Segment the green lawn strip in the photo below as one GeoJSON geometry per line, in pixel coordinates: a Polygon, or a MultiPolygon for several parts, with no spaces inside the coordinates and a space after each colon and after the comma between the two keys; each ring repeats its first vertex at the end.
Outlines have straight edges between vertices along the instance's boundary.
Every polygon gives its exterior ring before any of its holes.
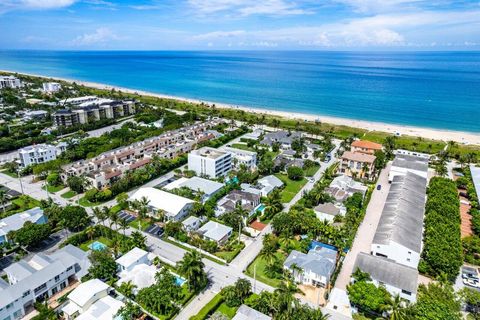
{"type": "Polygon", "coordinates": [[[142,219],[138,218],[133,221],[130,222],[129,225],[134,228],[139,230],[143,231],[149,226],[152,224],[149,219],[142,219]],[[139,228],[139,223],[140,224],[140,230],[139,228]]]}
{"type": "Polygon", "coordinates": [[[18,174],[15,172],[13,172],[8,170],[4,170],[0,172],[2,173],[9,176],[13,178],[18,178],[18,174]]]}
{"type": "Polygon", "coordinates": [[[66,192],[61,194],[61,197],[67,199],[69,199],[75,196],[76,194],[76,192],[72,190],[70,190],[66,192]]]}
{"type": "Polygon", "coordinates": [[[97,203],[91,202],[84,197],[83,197],[79,199],[79,204],[82,206],[87,207],[91,207],[100,205],[106,202],[99,202],[97,203]]]}
{"type": "Polygon", "coordinates": [[[319,164],[314,166],[310,167],[304,170],[305,176],[312,177],[320,168],[319,164]]]}
{"type": "MultiPolygon", "coordinates": [[[[281,284],[282,280],[280,279],[273,279],[269,277],[265,274],[266,262],[261,256],[257,256],[253,262],[246,268],[245,274],[253,278],[256,275],[256,279],[264,283],[273,287],[277,287],[281,284]],[[255,264],[256,266],[256,274],[255,272],[255,264]]],[[[277,251],[277,256],[282,262],[287,258],[281,253],[277,251]]]]}
{"type": "MultiPolygon", "coordinates": [[[[171,240],[165,237],[166,238],[162,238],[163,241],[170,243],[179,247],[185,250],[189,251],[193,251],[194,249],[191,248],[183,245],[177,242],[171,240]]],[[[198,251],[201,255],[205,258],[221,265],[225,265],[226,264],[222,261],[214,258],[208,255],[203,254],[202,252],[198,251]]]]}
{"type": "Polygon", "coordinates": [[[223,303],[224,299],[220,292],[218,294],[213,297],[199,312],[198,314],[190,318],[190,320],[203,320],[215,312],[216,309],[223,303]]]}
{"type": "Polygon", "coordinates": [[[235,315],[238,309],[238,307],[230,307],[224,302],[217,308],[216,312],[217,311],[228,317],[230,319],[232,319],[235,315]]]}
{"type": "Polygon", "coordinates": [[[236,245],[234,250],[230,251],[220,251],[213,254],[223,259],[228,262],[231,262],[241,251],[245,246],[246,245],[242,243],[241,245],[236,245]]]}
{"type": "Polygon", "coordinates": [[[110,246],[111,242],[111,240],[105,237],[98,237],[100,238],[95,238],[86,242],[82,243],[79,247],[84,251],[88,251],[90,250],[89,246],[94,242],[100,242],[107,246],[107,247],[110,246]]]}
{"type": "Polygon", "coordinates": [[[278,173],[274,175],[284,182],[285,186],[283,190],[281,191],[282,203],[286,203],[290,202],[293,198],[302,188],[307,182],[307,178],[302,178],[301,180],[295,181],[288,178],[287,175],[278,173]]]}
{"type": "Polygon", "coordinates": [[[0,210],[0,217],[5,217],[31,209],[40,206],[40,201],[37,200],[29,196],[22,196],[13,200],[12,199],[12,203],[15,207],[14,209],[8,210],[4,215],[2,210],[1,212],[0,210]]]}
{"type": "Polygon", "coordinates": [[[240,143],[235,143],[230,146],[233,148],[249,151],[253,151],[253,152],[256,150],[250,147],[246,144],[240,143]]]}
{"type": "Polygon", "coordinates": [[[46,189],[51,193],[55,193],[60,191],[66,188],[62,185],[58,186],[54,186],[48,185],[41,188],[44,190],[46,189]]]}
{"type": "Polygon", "coordinates": [[[113,205],[115,206],[111,207],[110,212],[113,213],[117,213],[122,210],[121,206],[117,204],[118,205],[113,205]]]}

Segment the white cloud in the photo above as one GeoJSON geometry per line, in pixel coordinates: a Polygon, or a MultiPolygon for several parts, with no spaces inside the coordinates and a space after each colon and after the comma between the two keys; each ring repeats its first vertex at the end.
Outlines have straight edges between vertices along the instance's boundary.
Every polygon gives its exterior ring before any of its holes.
{"type": "Polygon", "coordinates": [[[74,39],[72,43],[75,46],[84,46],[95,45],[109,42],[110,41],[121,40],[121,38],[114,33],[108,28],[99,28],[94,31],[96,32],[81,35],[74,39]]]}
{"type": "Polygon", "coordinates": [[[228,38],[232,38],[244,35],[247,33],[243,30],[236,30],[234,31],[219,31],[211,32],[194,36],[193,39],[196,40],[200,40],[200,41],[213,39],[228,38]]]}
{"type": "Polygon", "coordinates": [[[300,6],[296,1],[288,0],[264,0],[260,1],[254,0],[188,0],[188,3],[194,8],[196,12],[202,15],[207,15],[217,13],[221,13],[233,16],[237,15],[241,16],[262,15],[280,16],[306,14],[311,13],[311,11],[303,9],[300,6]]]}
{"type": "Polygon", "coordinates": [[[74,4],[78,0],[21,0],[17,1],[11,0],[0,0],[0,14],[5,12],[15,10],[37,10],[56,9],[61,8],[68,7],[74,4]]]}

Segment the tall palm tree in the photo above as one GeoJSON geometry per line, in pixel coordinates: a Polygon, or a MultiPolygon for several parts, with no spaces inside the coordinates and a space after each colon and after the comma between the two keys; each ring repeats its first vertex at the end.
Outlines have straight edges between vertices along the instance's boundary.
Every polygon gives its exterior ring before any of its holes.
{"type": "Polygon", "coordinates": [[[125,219],[119,219],[119,221],[120,229],[124,231],[123,232],[124,236],[126,236],[126,228],[127,230],[129,226],[129,222],[125,219]]]}
{"type": "Polygon", "coordinates": [[[108,214],[110,221],[110,228],[112,228],[112,225],[115,225],[115,230],[119,229],[118,228],[118,224],[120,220],[120,219],[117,213],[115,212],[109,212],[109,216],[108,214]]]}
{"type": "Polygon", "coordinates": [[[292,281],[283,281],[275,291],[278,295],[278,306],[279,312],[286,312],[290,314],[297,303],[298,305],[298,300],[293,295],[299,291],[296,285],[292,281]]]}
{"type": "Polygon", "coordinates": [[[134,290],[136,287],[136,285],[131,282],[133,281],[126,281],[128,282],[123,282],[119,287],[119,291],[124,294],[127,298],[132,299],[134,298],[134,290]]]}
{"type": "Polygon", "coordinates": [[[398,294],[391,299],[389,304],[387,308],[388,308],[389,312],[390,320],[405,320],[407,319],[405,313],[405,304],[398,294]]]}
{"type": "Polygon", "coordinates": [[[90,240],[92,240],[94,235],[95,235],[95,227],[92,225],[91,225],[86,228],[85,233],[89,239],[90,240]]]}
{"type": "Polygon", "coordinates": [[[5,202],[6,198],[6,193],[5,189],[0,189],[0,202],[2,206],[3,210],[4,215],[6,212],[5,202]]]}
{"type": "Polygon", "coordinates": [[[204,264],[198,251],[192,251],[186,253],[181,261],[177,262],[177,268],[181,274],[182,274],[186,277],[188,281],[188,285],[190,290],[198,290],[204,286],[208,282],[207,276],[204,270],[204,264]]]}

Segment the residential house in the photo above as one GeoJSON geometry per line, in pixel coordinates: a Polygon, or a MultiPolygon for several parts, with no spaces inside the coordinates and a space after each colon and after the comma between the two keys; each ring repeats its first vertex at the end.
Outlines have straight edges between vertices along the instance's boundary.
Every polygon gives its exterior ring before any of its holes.
{"type": "Polygon", "coordinates": [[[337,251],[332,248],[325,246],[316,246],[305,254],[296,250],[292,250],[284,263],[284,268],[290,271],[294,277],[295,281],[302,284],[315,286],[318,287],[328,287],[330,283],[330,280],[336,268],[337,255],[337,251]]]}
{"type": "Polygon", "coordinates": [[[223,188],[225,184],[207,179],[196,177],[188,178],[182,177],[170,183],[162,188],[168,191],[185,187],[191,190],[195,193],[199,193],[202,195],[201,198],[202,203],[206,202],[209,199],[223,188]]]}
{"type": "Polygon", "coordinates": [[[232,234],[233,230],[232,228],[219,223],[215,221],[209,221],[201,227],[197,232],[199,234],[205,239],[213,241],[221,245],[225,244],[228,240],[232,234]]]}
{"type": "Polygon", "coordinates": [[[233,158],[233,163],[235,167],[235,168],[239,169],[242,165],[251,170],[255,169],[257,165],[257,153],[253,151],[244,150],[231,147],[224,147],[221,149],[232,154],[233,158]]]}
{"type": "Polygon", "coordinates": [[[40,121],[46,119],[48,115],[48,112],[44,110],[32,110],[24,113],[23,118],[23,120],[28,121],[32,120],[36,121],[40,121]]]}
{"type": "Polygon", "coordinates": [[[61,90],[61,86],[59,83],[55,82],[45,82],[47,83],[43,83],[43,91],[46,93],[53,93],[57,92],[61,90]]]}
{"type": "Polygon", "coordinates": [[[37,144],[39,145],[34,145],[22,148],[18,151],[20,160],[20,165],[24,168],[32,165],[44,163],[50,161],[55,160],[57,156],[57,149],[55,146],[47,144],[37,144]]]}
{"type": "Polygon", "coordinates": [[[83,283],[82,283],[68,295],[68,302],[62,309],[63,313],[67,320],[71,320],[75,319],[80,320],[91,320],[98,319],[111,320],[116,319],[116,315],[119,309],[124,306],[124,303],[112,297],[110,294],[113,290],[110,286],[97,279],[91,279],[83,283]]]}
{"type": "Polygon", "coordinates": [[[352,142],[351,147],[351,151],[354,152],[363,153],[367,154],[374,155],[376,151],[381,151],[382,149],[382,145],[380,144],[365,140],[356,140],[352,142]]]}
{"type": "Polygon", "coordinates": [[[36,224],[44,224],[47,222],[47,218],[44,214],[44,212],[41,208],[37,207],[25,211],[20,213],[14,214],[6,217],[0,220],[0,245],[8,241],[8,235],[10,231],[16,231],[22,228],[26,222],[30,222],[36,224]]]}
{"type": "Polygon", "coordinates": [[[376,157],[373,155],[362,153],[349,151],[345,151],[340,159],[340,164],[338,168],[339,173],[344,174],[348,176],[369,179],[373,179],[374,175],[374,164],[376,157]]]}
{"type": "Polygon", "coordinates": [[[216,218],[228,212],[233,212],[238,205],[247,212],[249,217],[255,213],[255,209],[259,206],[261,197],[260,195],[235,189],[218,201],[217,206],[215,212],[216,218]]]}
{"type": "Polygon", "coordinates": [[[200,218],[194,216],[190,216],[183,221],[182,220],[182,225],[184,229],[188,232],[190,232],[198,230],[200,228],[202,221],[200,218]]]}
{"type": "Polygon", "coordinates": [[[21,260],[4,269],[8,282],[0,278],[0,319],[20,319],[30,312],[34,310],[34,303],[52,296],[64,289],[88,273],[88,269],[90,265],[88,258],[88,254],[82,250],[71,245],[67,245],[54,253],[55,254],[46,255],[42,253],[35,254],[30,260],[21,260]]]}
{"type": "Polygon", "coordinates": [[[383,285],[392,296],[398,295],[402,298],[414,303],[416,299],[418,284],[418,279],[419,273],[417,269],[397,263],[390,259],[372,255],[362,252],[357,255],[353,271],[358,269],[369,274],[373,282],[376,286],[383,285]]]}
{"type": "Polygon", "coordinates": [[[197,175],[202,176],[206,176],[214,179],[225,176],[232,168],[232,154],[228,152],[222,151],[217,149],[209,147],[204,147],[197,150],[192,150],[188,155],[188,169],[194,171],[197,175]]]}
{"type": "Polygon", "coordinates": [[[0,89],[7,88],[13,88],[13,89],[22,87],[22,83],[21,80],[13,76],[0,76],[0,89]]]}
{"type": "Polygon", "coordinates": [[[145,187],[137,190],[130,198],[131,201],[140,200],[145,197],[149,201],[148,205],[154,217],[159,211],[163,212],[168,220],[179,221],[185,217],[189,212],[193,205],[194,201],[180,196],[151,187],[145,187]]]}
{"type": "Polygon", "coordinates": [[[233,320],[271,320],[272,318],[254,309],[243,304],[238,308],[238,309],[235,315],[232,319],[233,320]]]}
{"type": "Polygon", "coordinates": [[[423,223],[425,208],[427,179],[412,173],[408,172],[405,176],[398,175],[394,177],[381,214],[380,218],[371,246],[371,251],[372,255],[388,258],[396,262],[413,268],[417,268],[422,250],[423,223]]]}
{"type": "Polygon", "coordinates": [[[273,190],[283,187],[284,183],[280,179],[273,175],[269,175],[258,180],[256,185],[244,184],[240,184],[243,191],[256,194],[265,197],[269,195],[273,190]]]}
{"type": "Polygon", "coordinates": [[[294,140],[297,139],[301,139],[302,137],[302,133],[300,132],[277,131],[273,132],[265,133],[264,138],[261,142],[261,144],[263,144],[267,145],[271,147],[275,144],[279,144],[281,149],[286,150],[291,149],[291,145],[294,140]]]}
{"type": "Polygon", "coordinates": [[[139,264],[145,264],[149,265],[150,261],[148,256],[149,254],[148,252],[139,248],[135,247],[126,253],[116,260],[119,272],[130,272],[133,268],[135,266],[139,264]]]}
{"type": "Polygon", "coordinates": [[[408,154],[398,153],[395,158],[391,166],[389,174],[389,182],[391,182],[395,176],[401,176],[405,175],[409,172],[413,173],[426,179],[428,175],[428,165],[429,159],[425,157],[421,156],[412,155],[408,154]]]}
{"type": "Polygon", "coordinates": [[[325,192],[334,197],[337,204],[343,203],[347,198],[351,196],[355,193],[361,193],[364,197],[368,189],[366,186],[361,183],[354,180],[353,178],[346,175],[341,175],[334,178],[330,184],[328,188],[325,189],[325,192]]]}
{"type": "Polygon", "coordinates": [[[294,158],[285,156],[284,154],[279,154],[274,160],[274,168],[277,168],[283,171],[287,171],[287,170],[290,166],[294,166],[302,168],[304,167],[304,160],[299,158],[294,158]]]}
{"type": "Polygon", "coordinates": [[[346,213],[346,208],[343,206],[336,206],[335,204],[331,203],[323,203],[325,204],[320,204],[315,207],[314,211],[318,219],[323,221],[325,220],[329,222],[334,222],[335,217],[338,216],[344,216],[346,213]]]}

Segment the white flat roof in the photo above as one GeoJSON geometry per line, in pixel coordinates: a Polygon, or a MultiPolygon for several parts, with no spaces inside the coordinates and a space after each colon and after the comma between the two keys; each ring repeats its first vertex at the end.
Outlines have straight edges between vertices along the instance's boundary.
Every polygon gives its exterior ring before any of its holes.
{"type": "Polygon", "coordinates": [[[182,183],[189,180],[188,178],[182,177],[164,186],[163,189],[167,190],[171,190],[182,187],[182,183]]]}
{"type": "Polygon", "coordinates": [[[92,279],[80,284],[77,288],[76,288],[68,295],[68,299],[76,304],[81,307],[82,307],[96,294],[103,291],[108,289],[110,287],[99,279],[92,279]]]}
{"type": "Polygon", "coordinates": [[[194,201],[177,195],[154,188],[150,187],[144,187],[146,188],[141,188],[129,199],[134,200],[139,200],[143,197],[147,198],[150,202],[149,201],[149,205],[157,209],[163,210],[169,215],[177,215],[187,204],[194,203],[194,201]]]}
{"type": "Polygon", "coordinates": [[[107,320],[114,319],[119,309],[124,306],[124,303],[110,296],[105,296],[97,301],[85,312],[76,318],[78,320],[94,320],[103,319],[107,320]]]}
{"type": "Polygon", "coordinates": [[[209,221],[198,230],[202,234],[210,239],[217,241],[219,241],[224,238],[227,234],[233,230],[231,227],[227,226],[224,225],[214,221],[209,221]]]}
{"type": "Polygon", "coordinates": [[[131,250],[116,260],[116,263],[123,266],[127,268],[139,260],[148,255],[148,252],[139,248],[136,247],[131,250]]]}

